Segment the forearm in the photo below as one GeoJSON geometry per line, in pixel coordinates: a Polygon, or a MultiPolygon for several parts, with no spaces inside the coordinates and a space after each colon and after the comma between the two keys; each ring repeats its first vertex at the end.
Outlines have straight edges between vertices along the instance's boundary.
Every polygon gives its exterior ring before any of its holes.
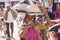
{"type": "Polygon", "coordinates": [[[50,26],[54,25],[53,24],[50,19],[47,12],[46,14],[45,12],[45,16],[47,20],[48,25],[50,26]]]}

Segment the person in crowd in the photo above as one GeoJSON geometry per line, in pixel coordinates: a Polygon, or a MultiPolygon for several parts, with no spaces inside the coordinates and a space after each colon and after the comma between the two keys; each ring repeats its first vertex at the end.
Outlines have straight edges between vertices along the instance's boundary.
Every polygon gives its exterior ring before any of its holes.
{"type": "Polygon", "coordinates": [[[39,32],[34,29],[34,21],[32,20],[33,21],[29,21],[29,27],[24,36],[26,37],[24,37],[25,39],[26,40],[42,40],[42,39],[39,33],[37,33],[39,32]],[[33,34],[34,34],[34,35],[33,36],[33,34]]]}
{"type": "Polygon", "coordinates": [[[55,9],[55,7],[54,0],[48,0],[48,8],[47,6],[48,10],[48,14],[51,20],[52,19],[53,21],[54,17],[54,14],[53,13],[55,9]]]}
{"type": "Polygon", "coordinates": [[[60,26],[58,29],[57,37],[58,35],[58,40],[60,40],[60,26]]]}
{"type": "Polygon", "coordinates": [[[10,39],[10,37],[13,38],[13,33],[14,29],[13,31],[14,27],[13,25],[15,18],[16,20],[17,15],[17,11],[13,10],[10,6],[11,5],[7,5],[6,9],[7,7],[7,9],[4,15],[4,20],[6,21],[7,31],[8,38],[6,39],[10,39]],[[10,27],[11,29],[11,36],[10,33],[10,27]]]}
{"type": "Polygon", "coordinates": [[[54,31],[49,31],[47,34],[47,36],[48,40],[58,40],[58,38],[54,31]]]}
{"type": "Polygon", "coordinates": [[[55,24],[60,23],[60,3],[56,3],[56,10],[54,12],[55,17],[54,15],[54,20],[51,22],[57,23],[55,24]]]}
{"type": "Polygon", "coordinates": [[[37,5],[37,7],[41,10],[42,14],[43,12],[47,21],[47,23],[43,23],[36,26],[38,27],[35,27],[39,30],[40,30],[42,38],[42,40],[47,40],[46,34],[46,30],[48,27],[53,25],[51,21],[50,20],[49,15],[48,17],[48,12],[47,8],[43,7],[40,6],[40,3],[38,7],[37,5]],[[47,24],[47,25],[46,26],[46,24],[47,24]]]}
{"type": "Polygon", "coordinates": [[[21,40],[42,40],[42,39],[38,31],[36,31],[36,29],[34,27],[35,23],[34,19],[28,19],[32,17],[27,18],[29,17],[25,18],[25,21],[27,25],[27,28],[24,30],[23,34],[23,38],[22,36],[21,40]]]}
{"type": "Polygon", "coordinates": [[[57,3],[56,5],[56,9],[54,13],[55,15],[55,19],[60,19],[60,3],[57,3]]]}

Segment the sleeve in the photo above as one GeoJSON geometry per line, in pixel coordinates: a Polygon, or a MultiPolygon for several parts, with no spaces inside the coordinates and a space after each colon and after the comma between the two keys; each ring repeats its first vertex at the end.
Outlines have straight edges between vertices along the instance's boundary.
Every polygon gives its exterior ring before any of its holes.
{"type": "Polygon", "coordinates": [[[11,9],[12,14],[15,20],[17,17],[18,13],[15,9],[11,9]]]}

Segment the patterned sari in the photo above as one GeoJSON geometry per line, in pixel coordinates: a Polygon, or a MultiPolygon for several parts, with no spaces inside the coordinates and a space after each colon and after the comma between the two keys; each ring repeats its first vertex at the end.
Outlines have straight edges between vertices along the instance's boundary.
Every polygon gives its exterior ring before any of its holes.
{"type": "Polygon", "coordinates": [[[24,36],[24,39],[27,40],[42,40],[41,36],[40,35],[34,28],[35,27],[30,27],[26,32],[24,36]]]}

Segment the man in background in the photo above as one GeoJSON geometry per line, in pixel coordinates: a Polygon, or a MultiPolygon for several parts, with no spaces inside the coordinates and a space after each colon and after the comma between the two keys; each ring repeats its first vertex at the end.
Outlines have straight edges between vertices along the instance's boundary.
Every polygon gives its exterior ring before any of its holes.
{"type": "Polygon", "coordinates": [[[7,8],[7,9],[5,13],[4,18],[6,22],[7,29],[8,39],[11,37],[12,39],[13,37],[13,28],[14,28],[13,24],[15,19],[16,19],[17,15],[17,11],[13,10],[10,6],[9,4],[6,8],[7,8]],[[10,33],[10,27],[11,29],[11,36],[10,33]]]}
{"type": "Polygon", "coordinates": [[[55,7],[54,0],[48,0],[48,14],[50,18],[50,19],[54,19],[54,14],[53,13],[55,9],[55,7]]]}

